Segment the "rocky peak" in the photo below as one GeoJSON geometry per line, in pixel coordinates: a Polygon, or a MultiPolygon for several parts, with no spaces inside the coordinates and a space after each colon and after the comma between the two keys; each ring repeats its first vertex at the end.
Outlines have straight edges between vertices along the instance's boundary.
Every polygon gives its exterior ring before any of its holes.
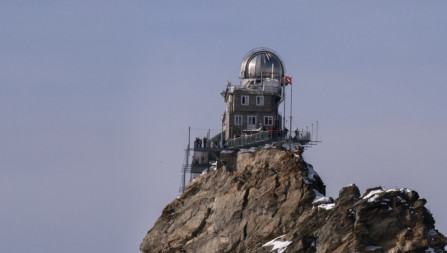
{"type": "Polygon", "coordinates": [[[380,187],[369,189],[362,195],[356,185],[350,185],[341,189],[338,198],[334,200],[325,196],[325,186],[319,175],[302,158],[302,149],[290,151],[280,148],[264,148],[247,152],[227,152],[221,154],[222,163],[214,170],[197,178],[187,185],[183,194],[166,206],[161,215],[139,246],[143,253],[156,252],[396,252],[445,252],[446,238],[435,229],[433,216],[424,206],[426,201],[420,198],[417,192],[406,189],[385,190],[380,187]]]}

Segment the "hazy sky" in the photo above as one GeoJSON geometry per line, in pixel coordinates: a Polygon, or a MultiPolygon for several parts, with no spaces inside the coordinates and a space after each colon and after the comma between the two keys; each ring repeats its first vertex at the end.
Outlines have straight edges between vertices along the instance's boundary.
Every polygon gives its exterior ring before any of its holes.
{"type": "MultiPolygon", "coordinates": [[[[220,116],[226,108],[220,93],[228,80],[237,85],[241,60],[250,49],[263,46],[274,49],[285,62],[287,75],[293,76],[294,120],[301,123],[319,119],[322,143],[305,152],[305,158],[312,164],[327,186],[328,195],[335,197],[343,186],[356,182],[361,190],[380,185],[386,188],[412,188],[429,201],[427,206],[433,213],[439,230],[447,235],[446,179],[447,123],[447,1],[132,1],[6,1],[0,3],[0,252],[16,253],[29,252],[139,252],[139,244],[167,204],[177,196],[188,126],[198,129],[220,129],[220,116]]],[[[196,130],[193,135],[203,136],[204,132],[196,130]]]]}

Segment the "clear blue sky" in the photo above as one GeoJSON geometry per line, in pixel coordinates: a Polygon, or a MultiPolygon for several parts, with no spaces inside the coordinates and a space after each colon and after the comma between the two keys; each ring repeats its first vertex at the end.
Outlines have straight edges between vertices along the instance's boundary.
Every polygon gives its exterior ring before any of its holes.
{"type": "Polygon", "coordinates": [[[251,49],[262,46],[271,48],[280,54],[294,83],[294,119],[298,121],[319,120],[323,143],[305,152],[305,156],[324,180],[330,196],[337,197],[339,188],[355,182],[361,190],[380,185],[386,188],[406,187],[416,190],[426,199],[441,232],[447,233],[446,179],[447,121],[447,1],[129,1],[5,1],[0,4],[0,252],[138,252],[139,244],[166,204],[177,197],[188,127],[220,129],[219,115],[226,109],[220,93],[227,80],[237,84],[241,59],[251,49]]]}

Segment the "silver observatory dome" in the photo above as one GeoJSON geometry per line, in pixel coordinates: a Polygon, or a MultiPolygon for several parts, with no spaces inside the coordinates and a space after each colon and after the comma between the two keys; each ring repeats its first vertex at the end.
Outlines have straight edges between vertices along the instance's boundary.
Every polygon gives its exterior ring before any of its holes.
{"type": "Polygon", "coordinates": [[[275,79],[279,80],[280,84],[283,84],[284,75],[285,71],[285,67],[280,57],[273,50],[266,48],[258,48],[249,52],[244,58],[241,67],[240,75],[240,79],[253,79],[257,80],[266,79],[275,79]]]}

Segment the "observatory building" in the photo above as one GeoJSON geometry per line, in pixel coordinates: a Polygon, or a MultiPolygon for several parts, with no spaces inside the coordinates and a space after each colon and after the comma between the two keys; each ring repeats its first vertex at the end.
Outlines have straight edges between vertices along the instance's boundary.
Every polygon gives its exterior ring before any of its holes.
{"type": "Polygon", "coordinates": [[[279,56],[270,49],[262,48],[250,51],[243,59],[239,78],[241,79],[240,86],[233,86],[228,81],[226,90],[221,93],[227,105],[223,123],[225,131],[225,141],[238,138],[242,136],[247,135],[266,130],[276,132],[282,130],[282,117],[278,112],[279,105],[283,100],[283,91],[285,83],[285,68],[283,63],[279,56]]]}
{"type": "MultiPolygon", "coordinates": [[[[232,85],[229,81],[221,94],[226,104],[226,110],[222,117],[222,127],[220,132],[210,137],[210,131],[202,138],[196,137],[192,147],[188,144],[182,169],[182,183],[179,191],[184,191],[186,183],[206,171],[218,167],[219,162],[225,162],[221,154],[234,152],[243,149],[275,143],[282,145],[288,143],[290,148],[292,142],[303,146],[311,145],[318,142],[318,121],[316,126],[317,138],[313,141],[308,127],[299,129],[295,124],[294,137],[285,126],[285,116],[279,113],[280,105],[284,106],[283,114],[285,110],[285,96],[286,86],[291,83],[291,78],[285,75],[285,66],[279,55],[269,48],[258,48],[247,53],[242,62],[239,78],[241,85],[232,85]]],[[[292,130],[292,115],[290,114],[289,127],[292,130]]],[[[290,99],[290,113],[292,108],[292,99],[290,99]]],[[[188,139],[191,140],[191,126],[188,139]]]]}

